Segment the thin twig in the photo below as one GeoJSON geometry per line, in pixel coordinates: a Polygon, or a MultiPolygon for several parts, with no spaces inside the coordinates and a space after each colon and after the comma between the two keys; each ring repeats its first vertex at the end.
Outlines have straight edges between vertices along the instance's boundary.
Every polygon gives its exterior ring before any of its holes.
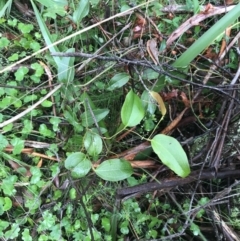
{"type": "MultiPolygon", "coordinates": [[[[131,23],[130,23],[125,26],[116,34],[103,45],[96,51],[95,52],[93,55],[93,56],[95,55],[99,55],[102,50],[109,44],[113,41],[114,41],[115,38],[122,33],[131,26],[131,23]]],[[[94,57],[90,58],[84,61],[84,63],[79,67],[78,68],[76,71],[76,73],[80,72],[88,63],[94,59],[94,57]]]]}

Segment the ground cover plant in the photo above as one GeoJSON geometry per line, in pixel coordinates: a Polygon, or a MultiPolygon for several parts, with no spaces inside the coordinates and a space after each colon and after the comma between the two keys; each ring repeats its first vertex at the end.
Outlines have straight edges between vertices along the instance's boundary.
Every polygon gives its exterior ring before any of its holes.
{"type": "Polygon", "coordinates": [[[238,240],[239,220],[239,128],[240,124],[239,111],[239,46],[240,33],[239,28],[240,4],[233,1],[202,2],[193,0],[172,2],[166,1],[155,1],[47,0],[1,0],[0,5],[0,110],[0,236],[1,240],[201,240],[238,240]]]}

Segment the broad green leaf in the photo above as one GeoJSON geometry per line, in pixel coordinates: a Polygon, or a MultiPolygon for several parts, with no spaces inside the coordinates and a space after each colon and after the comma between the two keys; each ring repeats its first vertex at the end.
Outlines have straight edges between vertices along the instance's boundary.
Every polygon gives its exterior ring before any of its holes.
{"type": "Polygon", "coordinates": [[[91,167],[91,163],[89,159],[87,159],[86,155],[83,153],[80,152],[76,152],[67,157],[67,158],[65,161],[65,168],[71,171],[71,176],[74,178],[80,178],[86,176],[89,171],[90,171],[91,167]]]}
{"type": "Polygon", "coordinates": [[[135,126],[139,124],[143,118],[145,113],[144,108],[142,102],[138,96],[131,90],[127,95],[121,110],[121,115],[122,123],[126,126],[131,127],[135,126]]]}
{"type": "Polygon", "coordinates": [[[102,120],[102,119],[106,117],[109,112],[109,110],[107,109],[96,109],[92,111],[94,116],[91,115],[93,114],[89,111],[87,111],[82,114],[81,115],[82,125],[85,127],[89,127],[91,126],[96,122],[94,121],[98,122],[102,120]]]}
{"type": "Polygon", "coordinates": [[[129,81],[130,77],[127,73],[119,73],[117,74],[111,78],[110,82],[109,83],[109,87],[106,89],[111,91],[117,88],[119,88],[126,84],[129,81]]]}
{"type": "Polygon", "coordinates": [[[88,154],[93,157],[97,157],[97,155],[101,153],[102,149],[102,140],[100,136],[98,134],[91,131],[87,131],[84,138],[84,146],[88,154]]]}
{"type": "Polygon", "coordinates": [[[165,165],[167,166],[178,175],[181,177],[185,177],[189,175],[190,171],[189,162],[188,164],[188,159],[185,152],[179,142],[174,138],[166,135],[160,134],[154,137],[151,141],[151,145],[154,151],[165,165]]]}
{"type": "Polygon", "coordinates": [[[75,24],[76,22],[76,24],[80,22],[81,22],[81,21],[84,17],[88,15],[89,11],[89,0],[80,0],[76,9],[73,14],[73,20],[75,24]]]}
{"type": "Polygon", "coordinates": [[[131,165],[128,161],[119,159],[109,159],[111,160],[107,160],[100,164],[95,170],[96,174],[104,180],[109,181],[118,181],[123,180],[131,176],[133,172],[133,169],[131,165]]]}

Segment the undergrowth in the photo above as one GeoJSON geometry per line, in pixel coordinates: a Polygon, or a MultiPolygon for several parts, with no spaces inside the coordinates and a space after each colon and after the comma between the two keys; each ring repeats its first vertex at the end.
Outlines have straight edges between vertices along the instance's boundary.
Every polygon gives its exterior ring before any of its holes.
{"type": "Polygon", "coordinates": [[[239,228],[239,182],[233,178],[238,178],[238,126],[239,95],[238,91],[239,41],[235,36],[239,36],[239,5],[233,1],[210,3],[189,0],[185,2],[178,1],[174,4],[167,1],[120,1],[82,0],[78,1],[2,0],[0,4],[0,129],[0,240],[85,240],[224,240],[220,237],[237,237],[239,228]],[[221,5],[226,7],[226,12],[218,12],[221,5]],[[187,28],[181,25],[187,22],[187,28]]]}

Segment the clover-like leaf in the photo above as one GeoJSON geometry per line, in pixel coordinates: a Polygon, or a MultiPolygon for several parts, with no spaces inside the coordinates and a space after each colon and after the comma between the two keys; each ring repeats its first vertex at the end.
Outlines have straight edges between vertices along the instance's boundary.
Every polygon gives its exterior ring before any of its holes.
{"type": "Polygon", "coordinates": [[[86,156],[84,153],[80,152],[76,152],[72,154],[68,156],[68,157],[65,161],[65,168],[71,171],[71,176],[74,178],[80,178],[86,176],[89,171],[91,168],[91,163],[89,159],[88,160],[86,156]]]}

